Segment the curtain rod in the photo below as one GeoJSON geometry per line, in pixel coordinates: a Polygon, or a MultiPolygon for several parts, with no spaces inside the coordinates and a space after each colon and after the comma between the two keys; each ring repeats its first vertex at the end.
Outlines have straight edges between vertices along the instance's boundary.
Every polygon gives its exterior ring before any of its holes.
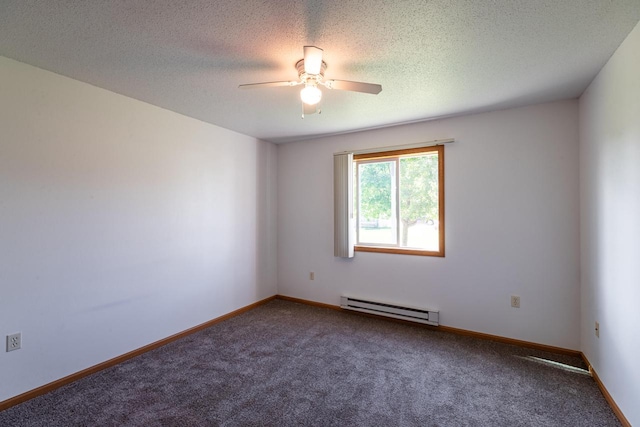
{"type": "Polygon", "coordinates": [[[373,148],[357,150],[352,150],[337,152],[333,155],[340,155],[352,153],[353,154],[364,154],[382,152],[387,151],[426,147],[454,143],[455,139],[452,138],[448,139],[442,139],[425,142],[392,146],[389,146],[373,148]]]}

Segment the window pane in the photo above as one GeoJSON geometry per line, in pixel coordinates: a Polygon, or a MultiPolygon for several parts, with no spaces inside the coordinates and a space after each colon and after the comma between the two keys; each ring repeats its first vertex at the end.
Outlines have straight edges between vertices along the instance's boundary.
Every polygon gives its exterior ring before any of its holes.
{"type": "Polygon", "coordinates": [[[438,227],[439,223],[438,190],[438,154],[434,153],[409,157],[401,157],[400,162],[399,208],[400,214],[400,246],[437,251],[439,250],[439,238],[438,227]]]}
{"type": "Polygon", "coordinates": [[[396,161],[381,161],[377,162],[358,164],[358,242],[366,244],[397,244],[397,233],[395,185],[396,177],[396,161]]]}

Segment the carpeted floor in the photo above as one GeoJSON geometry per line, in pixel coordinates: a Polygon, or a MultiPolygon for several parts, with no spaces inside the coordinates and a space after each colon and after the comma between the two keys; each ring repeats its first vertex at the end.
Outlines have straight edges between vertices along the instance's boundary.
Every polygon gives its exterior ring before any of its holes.
{"type": "Polygon", "coordinates": [[[180,340],[0,413],[0,426],[301,426],[616,426],[620,425],[580,359],[440,332],[414,326],[283,301],[275,301],[180,340]],[[548,360],[576,367],[566,367],[548,360]]]}

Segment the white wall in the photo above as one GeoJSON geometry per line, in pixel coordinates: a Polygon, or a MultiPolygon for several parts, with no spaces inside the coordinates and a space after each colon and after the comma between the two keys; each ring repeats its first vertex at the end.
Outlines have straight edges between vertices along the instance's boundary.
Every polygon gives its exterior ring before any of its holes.
{"type": "Polygon", "coordinates": [[[637,360],[640,353],[640,311],[638,307],[640,300],[640,24],[638,24],[608,62],[580,99],[581,276],[581,290],[582,304],[581,333],[582,349],[606,387],[632,425],[640,425],[640,365],[637,360]],[[595,320],[600,323],[600,338],[595,337],[594,328],[595,320]]]}
{"type": "Polygon", "coordinates": [[[0,351],[0,401],[204,322],[276,293],[276,146],[45,71],[0,56],[0,336],[22,331],[23,349],[9,353],[0,351]]]}
{"type": "Polygon", "coordinates": [[[441,321],[443,325],[579,350],[579,251],[578,116],[577,101],[573,100],[428,122],[280,145],[278,151],[278,288],[280,294],[337,305],[343,293],[441,310],[441,321]],[[450,137],[459,141],[445,148],[446,258],[356,252],[354,260],[333,258],[332,154],[338,151],[412,143],[450,137]],[[521,309],[510,308],[511,294],[521,295],[521,309]],[[315,281],[309,281],[309,271],[315,271],[315,281]]]}

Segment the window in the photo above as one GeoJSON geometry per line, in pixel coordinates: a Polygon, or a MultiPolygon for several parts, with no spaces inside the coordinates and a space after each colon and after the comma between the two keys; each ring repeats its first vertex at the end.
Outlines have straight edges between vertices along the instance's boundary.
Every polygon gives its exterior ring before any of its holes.
{"type": "Polygon", "coordinates": [[[353,159],[353,189],[356,224],[356,251],[382,252],[434,256],[444,256],[444,150],[442,145],[435,146],[364,154],[354,154],[353,159]]]}

